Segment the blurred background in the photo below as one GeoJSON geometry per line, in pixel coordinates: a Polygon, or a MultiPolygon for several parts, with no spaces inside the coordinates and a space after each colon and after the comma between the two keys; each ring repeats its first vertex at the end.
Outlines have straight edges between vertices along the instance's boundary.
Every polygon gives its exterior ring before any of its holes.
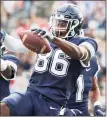
{"type": "MultiPolygon", "coordinates": [[[[97,41],[99,48],[97,53],[96,54],[98,58],[100,65],[101,69],[98,74],[98,82],[101,94],[101,100],[103,108],[105,108],[105,85],[106,75],[105,56],[105,40],[106,42],[105,33],[105,7],[105,1],[31,1],[33,0],[29,1],[21,0],[23,1],[2,1],[1,4],[1,27],[8,33],[13,36],[17,38],[19,37],[18,35],[19,31],[39,27],[46,30],[49,30],[49,18],[51,14],[60,4],[67,3],[72,3],[77,4],[80,8],[84,16],[84,24],[83,26],[85,30],[85,35],[88,36],[92,37],[97,41]]],[[[18,91],[23,92],[25,91],[28,84],[29,79],[34,67],[34,65],[36,58],[36,54],[30,52],[27,54],[15,54],[19,59],[20,60],[20,64],[18,68],[17,77],[16,75],[16,80],[11,81],[11,83],[10,88],[11,92],[18,91]]],[[[93,106],[90,100],[89,101],[89,110],[92,114],[93,106]]]]}

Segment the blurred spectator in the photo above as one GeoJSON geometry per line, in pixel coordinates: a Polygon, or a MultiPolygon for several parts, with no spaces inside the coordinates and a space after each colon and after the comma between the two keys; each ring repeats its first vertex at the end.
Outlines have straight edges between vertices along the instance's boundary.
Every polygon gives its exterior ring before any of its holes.
{"type": "MultiPolygon", "coordinates": [[[[11,15],[16,11],[14,10],[16,1],[4,1],[2,2],[4,7],[7,14],[7,15],[11,15]]],[[[1,6],[2,6],[2,5],[1,4],[1,6]]]]}
{"type": "Polygon", "coordinates": [[[20,62],[20,66],[22,66],[23,70],[27,71],[28,69],[29,71],[34,63],[34,60],[33,62],[32,57],[30,53],[27,53],[29,54],[24,54],[26,55],[22,56],[20,60],[22,60],[20,62]]]}

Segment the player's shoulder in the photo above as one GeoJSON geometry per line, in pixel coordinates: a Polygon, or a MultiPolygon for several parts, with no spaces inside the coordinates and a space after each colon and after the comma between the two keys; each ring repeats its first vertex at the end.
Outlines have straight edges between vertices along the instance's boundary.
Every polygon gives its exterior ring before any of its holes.
{"type": "Polygon", "coordinates": [[[96,40],[94,38],[83,36],[85,37],[79,37],[80,43],[78,44],[83,44],[83,42],[85,46],[86,45],[91,44],[95,49],[96,52],[98,48],[98,46],[96,40]]]}
{"type": "Polygon", "coordinates": [[[85,36],[83,37],[78,37],[81,42],[92,42],[96,43],[95,39],[90,37],[85,36]]]}
{"type": "Polygon", "coordinates": [[[76,37],[72,38],[70,37],[67,39],[71,42],[78,42],[79,44],[85,42],[92,42],[96,43],[95,39],[90,37],[84,36],[82,37],[76,37]]]}
{"type": "Polygon", "coordinates": [[[82,39],[87,42],[92,42],[97,44],[97,43],[95,39],[91,37],[83,37],[82,39]]]}
{"type": "Polygon", "coordinates": [[[98,47],[97,42],[95,41],[96,40],[90,37],[86,37],[86,36],[81,37],[77,36],[79,37],[71,37],[73,38],[69,37],[68,40],[68,41],[77,45],[82,45],[80,44],[85,45],[90,45],[94,47],[95,51],[97,51],[98,47]]]}

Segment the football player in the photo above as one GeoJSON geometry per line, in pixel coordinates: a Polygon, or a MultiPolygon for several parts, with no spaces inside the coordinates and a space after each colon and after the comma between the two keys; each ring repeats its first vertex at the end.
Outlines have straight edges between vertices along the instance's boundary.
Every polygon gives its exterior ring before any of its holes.
{"type": "Polygon", "coordinates": [[[1,55],[0,60],[0,101],[5,97],[9,95],[10,93],[9,87],[10,81],[10,80],[14,79],[15,75],[16,75],[17,67],[17,66],[19,62],[17,58],[11,54],[7,54],[3,55],[5,48],[6,47],[1,46],[1,52],[0,57],[1,55]]]}
{"type": "MultiPolygon", "coordinates": [[[[14,107],[14,108],[11,106],[13,102],[8,98],[2,100],[1,113],[2,116],[4,112],[8,115],[42,115],[40,116],[52,115],[54,116],[59,114],[59,110],[66,105],[67,101],[74,90],[75,88],[75,84],[82,70],[89,65],[90,61],[90,59],[94,56],[96,51],[97,51],[97,44],[95,40],[90,38],[91,37],[84,37],[82,38],[78,35],[80,35],[83,22],[83,16],[80,10],[76,5],[70,4],[63,4],[54,12],[50,19],[51,28],[51,32],[48,32],[41,29],[36,29],[30,30],[41,36],[42,39],[47,38],[50,42],[50,44],[52,48],[50,53],[44,54],[38,54],[38,55],[33,73],[31,77],[30,83],[25,94],[18,103],[14,107]]],[[[8,34],[2,33],[4,38],[4,45],[9,49],[16,52],[26,52],[28,51],[23,45],[21,41],[10,36],[8,34]],[[13,44],[12,43],[12,42],[17,44],[17,46],[13,44]]]]}
{"type": "Polygon", "coordinates": [[[100,100],[99,102],[100,95],[99,86],[98,88],[97,79],[97,74],[99,70],[98,62],[97,61],[96,57],[93,57],[90,61],[90,66],[83,70],[82,72],[79,76],[76,83],[76,87],[69,100],[66,107],[69,108],[69,109],[62,109],[60,113],[63,115],[69,115],[70,112],[67,110],[71,109],[72,112],[72,109],[76,109],[80,110],[83,114],[85,116],[90,116],[89,112],[88,111],[88,101],[89,91],[91,91],[92,95],[91,94],[91,98],[94,104],[94,116],[104,116],[104,112],[102,108],[101,107],[100,100]]]}

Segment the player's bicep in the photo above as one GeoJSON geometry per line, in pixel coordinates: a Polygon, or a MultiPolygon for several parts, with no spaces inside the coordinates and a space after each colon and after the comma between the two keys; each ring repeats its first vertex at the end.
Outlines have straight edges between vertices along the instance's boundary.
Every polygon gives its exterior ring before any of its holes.
{"type": "Polygon", "coordinates": [[[90,53],[91,57],[94,56],[97,49],[97,46],[96,48],[97,45],[93,45],[92,43],[88,42],[84,42],[78,46],[84,46],[90,53]]]}
{"type": "Polygon", "coordinates": [[[81,46],[80,47],[82,55],[80,59],[80,61],[85,62],[83,63],[87,65],[89,60],[90,60],[91,56],[91,54],[87,47],[83,45],[81,46]]]}
{"type": "Polygon", "coordinates": [[[80,59],[81,64],[85,67],[89,66],[90,61],[90,57],[91,59],[95,54],[95,49],[92,44],[88,42],[85,42],[79,45],[79,46],[81,50],[82,54],[82,55],[80,59]]]}

